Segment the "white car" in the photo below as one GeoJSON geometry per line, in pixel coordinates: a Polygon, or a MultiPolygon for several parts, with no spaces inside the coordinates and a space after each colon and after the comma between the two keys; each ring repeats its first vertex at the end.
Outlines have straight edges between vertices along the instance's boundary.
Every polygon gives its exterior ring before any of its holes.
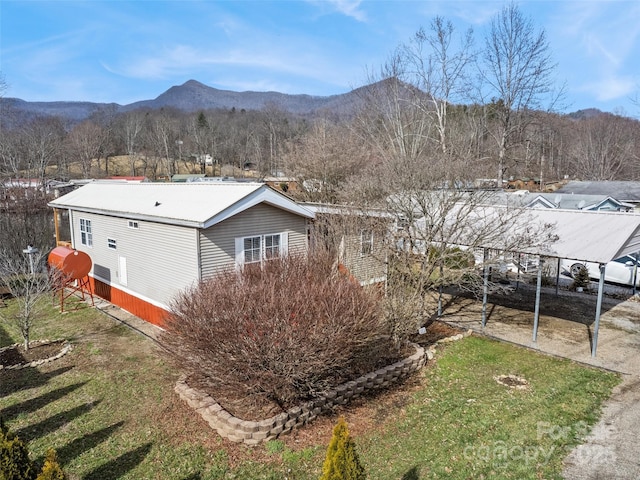
{"type": "MultiPolygon", "coordinates": [[[[610,262],[606,264],[605,275],[605,281],[618,284],[632,286],[635,278],[636,286],[640,286],[640,267],[640,261],[632,256],[626,255],[610,262]]],[[[561,262],[561,271],[574,279],[581,268],[587,268],[590,278],[599,282],[600,276],[599,263],[583,262],[572,260],[563,259],[561,262]]]]}

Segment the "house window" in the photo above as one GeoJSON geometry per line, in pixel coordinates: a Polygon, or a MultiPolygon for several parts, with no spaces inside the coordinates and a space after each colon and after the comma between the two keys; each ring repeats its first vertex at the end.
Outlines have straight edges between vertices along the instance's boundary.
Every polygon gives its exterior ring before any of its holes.
{"type": "Polygon", "coordinates": [[[236,264],[240,266],[244,264],[261,262],[268,259],[279,258],[287,254],[288,244],[288,238],[287,233],[274,234],[236,238],[236,264]]]}
{"type": "Polygon", "coordinates": [[[113,249],[117,249],[117,244],[115,239],[109,238],[107,239],[108,247],[108,248],[113,249]]]}
{"type": "Polygon", "coordinates": [[[275,235],[264,235],[264,259],[278,258],[280,257],[280,234],[275,235]]]}
{"type": "Polygon", "coordinates": [[[373,253],[373,232],[370,230],[362,230],[361,233],[361,250],[360,248],[361,255],[367,255],[373,253]]]}
{"type": "Polygon", "coordinates": [[[128,228],[137,229],[139,228],[139,225],[137,221],[128,220],[128,228]]]}
{"type": "Polygon", "coordinates": [[[262,237],[257,236],[255,237],[248,237],[243,239],[244,245],[244,263],[252,263],[261,261],[261,241],[262,237]]]}
{"type": "Polygon", "coordinates": [[[80,219],[81,244],[92,248],[93,241],[92,232],[91,221],[86,219],[80,219]]]}

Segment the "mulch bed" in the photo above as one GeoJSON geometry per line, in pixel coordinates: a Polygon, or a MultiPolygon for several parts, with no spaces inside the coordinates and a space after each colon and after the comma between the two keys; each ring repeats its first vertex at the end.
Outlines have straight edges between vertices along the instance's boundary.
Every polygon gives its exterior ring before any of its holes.
{"type": "Polygon", "coordinates": [[[18,365],[23,365],[34,361],[45,360],[54,357],[60,353],[64,346],[64,340],[57,341],[38,344],[32,344],[27,352],[22,345],[7,347],[0,351],[0,366],[5,368],[18,365]]]}
{"type": "MultiPolygon", "coordinates": [[[[210,384],[197,375],[190,375],[187,381],[189,386],[212,396],[222,407],[233,415],[244,420],[259,420],[271,417],[283,412],[283,408],[266,398],[262,397],[247,398],[246,396],[235,396],[233,391],[212,389],[210,384]]],[[[411,341],[424,347],[435,344],[439,340],[459,334],[461,330],[438,321],[432,321],[426,328],[426,333],[413,337],[411,341]]],[[[359,373],[355,377],[383,367],[408,356],[413,353],[412,349],[401,351],[398,357],[380,358],[378,364],[367,370],[359,373]]],[[[349,379],[336,379],[336,384],[343,383],[349,379]]]]}

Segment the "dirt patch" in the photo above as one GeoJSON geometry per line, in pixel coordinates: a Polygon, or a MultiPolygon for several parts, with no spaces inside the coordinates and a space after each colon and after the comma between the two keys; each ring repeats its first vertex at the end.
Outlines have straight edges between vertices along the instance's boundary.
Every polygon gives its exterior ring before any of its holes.
{"type": "Polygon", "coordinates": [[[33,362],[47,360],[56,356],[62,351],[65,345],[65,340],[30,345],[29,350],[25,350],[23,344],[5,348],[0,350],[0,366],[5,368],[20,365],[24,365],[33,362]]]}

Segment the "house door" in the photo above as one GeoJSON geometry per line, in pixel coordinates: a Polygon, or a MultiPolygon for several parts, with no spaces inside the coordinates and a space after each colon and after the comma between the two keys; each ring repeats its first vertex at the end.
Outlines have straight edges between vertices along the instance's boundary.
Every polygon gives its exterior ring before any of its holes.
{"type": "Polygon", "coordinates": [[[128,281],[127,276],[127,266],[126,257],[120,256],[119,257],[119,280],[121,285],[126,286],[128,281]]]}

